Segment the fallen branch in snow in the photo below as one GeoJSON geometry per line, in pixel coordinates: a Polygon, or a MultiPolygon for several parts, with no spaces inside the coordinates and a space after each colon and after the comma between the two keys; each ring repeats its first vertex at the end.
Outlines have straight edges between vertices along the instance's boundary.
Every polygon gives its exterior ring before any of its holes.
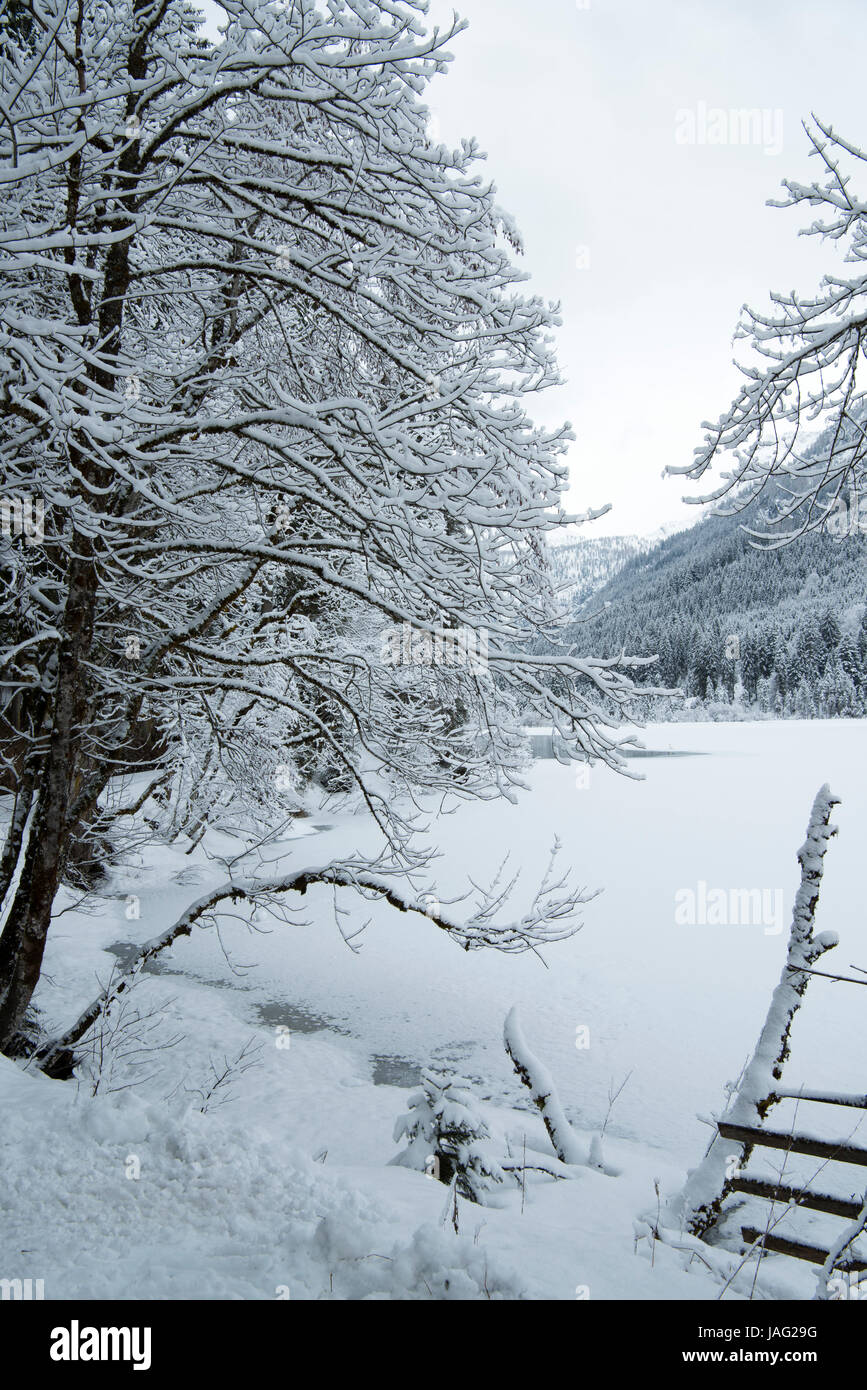
{"type": "Polygon", "coordinates": [[[223,1104],[232,1098],[231,1087],[237,1079],[260,1062],[263,1044],[257,1041],[255,1033],[232,1059],[225,1055],[221,1064],[215,1063],[213,1059],[209,1059],[210,1075],[206,1078],[201,1087],[194,1087],[190,1092],[198,1095],[201,1100],[200,1113],[204,1113],[218,1105],[223,1104]]]}
{"type": "Polygon", "coordinates": [[[166,770],[150,782],[142,793],[138,796],[134,802],[126,806],[121,807],[113,812],[114,817],[127,816],[134,816],[140,811],[147,801],[159,787],[165,785],[172,774],[166,770]]]}
{"type": "Polygon", "coordinates": [[[490,921],[494,909],[501,907],[509,892],[493,888],[489,894],[481,893],[476,909],[464,923],[449,919],[429,894],[413,898],[399,886],[405,872],[391,866],[378,873],[371,872],[369,863],[349,860],[302,868],[271,878],[250,878],[225,881],[192,904],[172,926],[144,944],[127,968],[94,999],[65,1034],[40,1046],[34,1056],[44,1071],[57,1054],[68,1051],[127,988],[143,965],[183,936],[189,936],[197,921],[218,914],[222,904],[243,901],[274,907],[282,895],[292,892],[302,896],[313,886],[349,887],[384,900],[401,912],[418,913],[455,939],[466,950],[488,947],[504,951],[522,951],[567,938],[579,929],[576,909],[588,899],[582,891],[568,889],[563,878],[554,883],[548,869],[529,912],[516,922],[499,924],[490,921]]]}
{"type": "Polygon", "coordinates": [[[586,1157],[563,1111],[550,1074],[529,1049],[519,1023],[517,1006],[513,1006],[506,1018],[504,1029],[504,1045],[519,1078],[528,1089],[541,1115],[553,1147],[560,1161],[565,1164],[586,1164],[586,1157]]]}
{"type": "Polygon", "coordinates": [[[519,1163],[515,1164],[501,1163],[500,1166],[504,1172],[523,1173],[533,1171],[538,1171],[559,1180],[572,1179],[576,1176],[568,1165],[555,1165],[555,1162],[546,1162],[542,1160],[534,1163],[519,1163]]]}

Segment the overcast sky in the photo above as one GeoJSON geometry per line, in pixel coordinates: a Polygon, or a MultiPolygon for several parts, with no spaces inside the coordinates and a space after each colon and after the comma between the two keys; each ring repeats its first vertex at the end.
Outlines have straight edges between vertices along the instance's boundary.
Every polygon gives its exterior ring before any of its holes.
{"type": "MultiPolygon", "coordinates": [[[[578,436],[571,452],[573,510],[612,502],[614,511],[592,527],[593,534],[646,533],[696,513],[679,502],[689,484],[660,476],[666,463],[685,464],[701,439],[701,421],[718,417],[738,388],[731,339],[743,301],[764,307],[769,289],[811,291],[837,257],[814,239],[796,236],[805,212],[767,208],[785,176],[807,182],[819,174],[800,123],[813,111],[855,143],[867,144],[867,27],[862,0],[556,0],[458,0],[456,7],[470,27],[449,46],[455,60],[448,75],[434,80],[429,93],[446,143],[473,134],[488,155],[487,170],[498,186],[498,200],[515,218],[527,244],[523,261],[537,293],[561,302],[564,324],[558,335],[560,363],[568,384],[540,399],[535,414],[542,423],[569,418],[578,436]],[[766,115],[758,143],[699,143],[703,106],[707,123],[716,112],[754,108],[766,115]],[[686,111],[695,117],[695,143],[683,143],[691,135],[686,111]]],[[[453,4],[431,0],[431,19],[448,21],[453,4]]],[[[704,126],[708,140],[720,135],[720,124],[704,126]]]]}

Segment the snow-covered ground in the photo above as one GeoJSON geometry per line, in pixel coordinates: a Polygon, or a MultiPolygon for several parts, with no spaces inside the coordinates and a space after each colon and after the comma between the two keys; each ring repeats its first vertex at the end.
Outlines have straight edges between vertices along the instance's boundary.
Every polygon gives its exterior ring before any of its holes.
{"type": "MultiPolygon", "coordinates": [[[[431,822],[428,839],[442,854],[431,874],[441,900],[494,876],[505,854],[522,875],[512,912],[528,905],[555,836],[580,882],[603,893],[587,905],[580,934],[539,954],[463,953],[428,921],[341,893],[341,936],[329,892],[312,891],[302,903],[305,922],[291,927],[260,915],[251,934],[245,911],[178,943],[137,989],[138,1007],[165,1011],[154,1041],[183,1035],[173,1048],[151,1054],[141,1086],[91,1097],[85,1086],[50,1081],[1,1062],[0,1277],[44,1278],[46,1297],[485,1297],[670,1299],[718,1297],[733,1259],[718,1249],[701,1258],[635,1238],[634,1222],[680,1185],[711,1137],[698,1115],[719,1111],[755,1040],[783,962],[800,847],[814,793],[826,780],[843,802],[834,818],[841,831],[828,852],[818,926],[838,930],[842,943],[822,968],[867,967],[867,929],[861,905],[863,843],[867,834],[867,722],[655,725],[643,737],[653,755],[629,763],[643,782],[594,769],[589,780],[554,762],[537,762],[519,804],[466,805],[431,822]],[[605,1120],[610,1092],[627,1079],[608,1121],[603,1151],[614,1176],[580,1167],[569,1182],[534,1178],[490,1208],[461,1204],[459,1238],[444,1215],[445,1187],[393,1165],[392,1127],[422,1066],[447,1064],[471,1079],[501,1154],[551,1150],[502,1047],[503,1018],[516,1002],[530,1046],[552,1072],[567,1114],[587,1141],[605,1120]],[[763,890],[774,914],[754,925],[679,925],[677,894],[714,888],[763,890]],[[253,1040],[255,1065],[237,1077],[227,1102],[199,1111],[209,1067],[253,1040]],[[369,919],[352,952],[342,939],[369,919]]],[[[93,916],[70,910],[54,926],[37,1001],[51,1025],[67,1026],[132,943],[152,938],[225,873],[212,856],[229,848],[214,837],[189,857],[182,846],[155,850],[116,875],[117,898],[93,916]],[[140,899],[139,918],[126,917],[128,893],[140,899]]],[[[859,989],[815,979],[795,1028],[787,1082],[862,1092],[867,1019],[859,989]]],[[[282,846],[280,853],[317,861],[375,841],[364,817],[322,816],[334,827],[282,846]]],[[[807,1266],[771,1256],[757,1283],[762,1296],[810,1296],[814,1279],[807,1266]]],[[[846,1111],[820,1117],[823,1134],[849,1136],[860,1112],[846,1111]]],[[[847,1193],[856,1179],[829,1166],[820,1185],[847,1193]]],[[[725,1297],[750,1293],[752,1266],[738,1276],[725,1297]]]]}

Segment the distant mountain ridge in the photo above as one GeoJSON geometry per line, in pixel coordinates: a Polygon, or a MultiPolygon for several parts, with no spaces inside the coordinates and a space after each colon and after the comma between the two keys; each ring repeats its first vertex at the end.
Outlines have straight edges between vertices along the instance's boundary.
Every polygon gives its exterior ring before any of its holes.
{"type": "MultiPolygon", "coordinates": [[[[757,549],[742,527],[756,524],[756,506],[733,517],[706,516],[695,526],[650,546],[630,537],[608,557],[590,552],[574,562],[580,578],[571,608],[576,618],[566,636],[582,651],[607,658],[621,653],[660,656],[647,682],[684,689],[693,702],[718,717],[732,717],[725,709],[804,717],[867,714],[867,537],[859,528],[844,536],[814,530],[778,550],[757,549]],[[609,575],[597,583],[608,563],[609,575]]],[[[653,712],[677,711],[668,703],[653,712]]]]}
{"type": "Polygon", "coordinates": [[[560,543],[550,549],[551,564],[556,583],[561,589],[567,585],[562,596],[571,607],[577,609],[619,572],[633,558],[649,551],[654,545],[654,539],[627,535],[608,537],[580,537],[560,543]]]}

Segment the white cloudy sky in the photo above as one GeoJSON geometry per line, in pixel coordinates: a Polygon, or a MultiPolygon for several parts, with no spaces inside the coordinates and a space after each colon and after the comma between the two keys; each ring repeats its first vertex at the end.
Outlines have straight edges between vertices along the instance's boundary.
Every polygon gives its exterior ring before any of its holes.
{"type": "MultiPolygon", "coordinates": [[[[680,503],[684,480],[659,476],[667,463],[687,463],[701,438],[701,421],[720,415],[737,387],[731,338],[742,302],[765,305],[768,289],[810,291],[836,258],[816,240],[796,237],[804,212],[768,209],[784,175],[809,182],[818,170],[800,123],[814,112],[856,143],[867,144],[864,80],[867,38],[863,0],[589,0],[456,0],[470,27],[449,46],[456,59],[448,75],[436,79],[429,92],[446,143],[473,134],[488,155],[487,171],[498,186],[498,201],[514,215],[527,243],[523,260],[537,292],[563,306],[558,352],[567,385],[549,393],[534,412],[543,423],[569,418],[578,436],[571,452],[572,486],[569,503],[577,510],[611,501],[614,511],[593,526],[594,533],[644,532],[695,514],[680,503]],[[677,112],[709,108],[757,108],[782,115],[781,150],[767,153],[762,145],[686,145],[676,142],[677,112]]],[[[431,0],[431,17],[447,23],[453,4],[431,0]]]]}

